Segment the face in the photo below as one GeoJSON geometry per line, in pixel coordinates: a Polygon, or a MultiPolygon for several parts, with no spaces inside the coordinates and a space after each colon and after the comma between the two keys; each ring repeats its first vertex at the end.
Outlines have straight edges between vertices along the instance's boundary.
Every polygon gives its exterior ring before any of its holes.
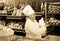
{"type": "Polygon", "coordinates": [[[33,14],[29,16],[30,19],[35,20],[36,15],[34,14],[33,14]]]}

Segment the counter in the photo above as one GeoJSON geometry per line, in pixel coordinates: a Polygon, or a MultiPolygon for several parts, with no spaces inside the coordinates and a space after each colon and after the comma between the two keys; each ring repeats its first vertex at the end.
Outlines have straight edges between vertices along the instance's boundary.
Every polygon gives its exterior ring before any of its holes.
{"type": "Polygon", "coordinates": [[[50,35],[47,36],[42,40],[31,39],[26,37],[16,35],[12,35],[12,36],[0,37],[0,41],[59,41],[60,40],[60,36],[56,36],[50,35]]]}

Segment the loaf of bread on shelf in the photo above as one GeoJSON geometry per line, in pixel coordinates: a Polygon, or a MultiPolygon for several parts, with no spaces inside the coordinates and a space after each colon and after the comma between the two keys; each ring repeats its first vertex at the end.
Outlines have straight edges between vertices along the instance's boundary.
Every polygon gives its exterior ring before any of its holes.
{"type": "Polygon", "coordinates": [[[10,28],[8,28],[8,27],[4,25],[2,21],[0,21],[0,36],[7,36],[15,34],[14,33],[14,31],[10,28]]]}
{"type": "Polygon", "coordinates": [[[0,36],[7,36],[14,35],[14,31],[12,29],[5,26],[4,28],[3,26],[3,28],[0,32],[1,35],[0,36]]]}
{"type": "Polygon", "coordinates": [[[18,16],[22,16],[22,10],[21,9],[17,9],[17,7],[14,7],[14,12],[13,10],[12,16],[15,16],[13,15],[18,16]]]}
{"type": "Polygon", "coordinates": [[[16,15],[17,16],[22,16],[22,10],[18,9],[16,15]]]}

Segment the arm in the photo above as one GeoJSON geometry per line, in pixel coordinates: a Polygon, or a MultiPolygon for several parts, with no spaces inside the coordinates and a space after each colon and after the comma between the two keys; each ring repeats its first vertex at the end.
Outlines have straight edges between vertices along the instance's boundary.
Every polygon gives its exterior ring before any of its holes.
{"type": "Polygon", "coordinates": [[[39,24],[41,27],[40,26],[41,31],[40,29],[41,32],[41,35],[45,35],[46,33],[46,25],[42,17],[40,21],[39,19],[39,24]]]}

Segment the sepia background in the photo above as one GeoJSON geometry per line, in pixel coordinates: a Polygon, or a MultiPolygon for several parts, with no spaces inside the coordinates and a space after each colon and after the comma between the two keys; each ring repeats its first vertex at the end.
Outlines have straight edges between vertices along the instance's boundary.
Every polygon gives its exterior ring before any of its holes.
{"type": "MultiPolygon", "coordinates": [[[[60,0],[0,0],[0,41],[60,41],[60,0]],[[14,10],[14,6],[18,7],[19,9],[20,6],[27,5],[27,4],[31,5],[34,10],[35,10],[36,14],[36,19],[38,22],[41,18],[42,16],[44,18],[44,22],[45,22],[47,26],[46,29],[47,27],[46,36],[45,35],[43,40],[37,39],[39,40],[35,39],[32,39],[25,37],[26,35],[25,29],[24,28],[26,20],[25,18],[27,18],[21,13],[19,14],[21,15],[12,15],[12,14],[14,10]],[[12,28],[10,29],[14,31],[14,34],[13,35],[9,35],[9,37],[6,33],[8,32],[6,32],[3,31],[1,32],[2,29],[2,27],[8,27],[5,29],[12,28]],[[7,6],[5,9],[4,8],[6,6],[7,6]],[[6,9],[7,8],[8,8],[8,10],[6,9]],[[7,10],[6,11],[5,11],[3,10],[7,10]],[[11,7],[11,8],[10,9],[10,7],[11,7]],[[18,29],[18,27],[19,27],[19,28],[18,29]],[[3,33],[2,32],[5,32],[3,33]]],[[[7,33],[11,32],[12,31],[7,30],[5,31],[10,31],[7,33]]],[[[18,11],[20,12],[22,11],[18,11]]],[[[16,9],[16,8],[15,7],[15,9],[16,9]]],[[[17,10],[18,10],[18,9],[17,8],[17,10]]]]}

